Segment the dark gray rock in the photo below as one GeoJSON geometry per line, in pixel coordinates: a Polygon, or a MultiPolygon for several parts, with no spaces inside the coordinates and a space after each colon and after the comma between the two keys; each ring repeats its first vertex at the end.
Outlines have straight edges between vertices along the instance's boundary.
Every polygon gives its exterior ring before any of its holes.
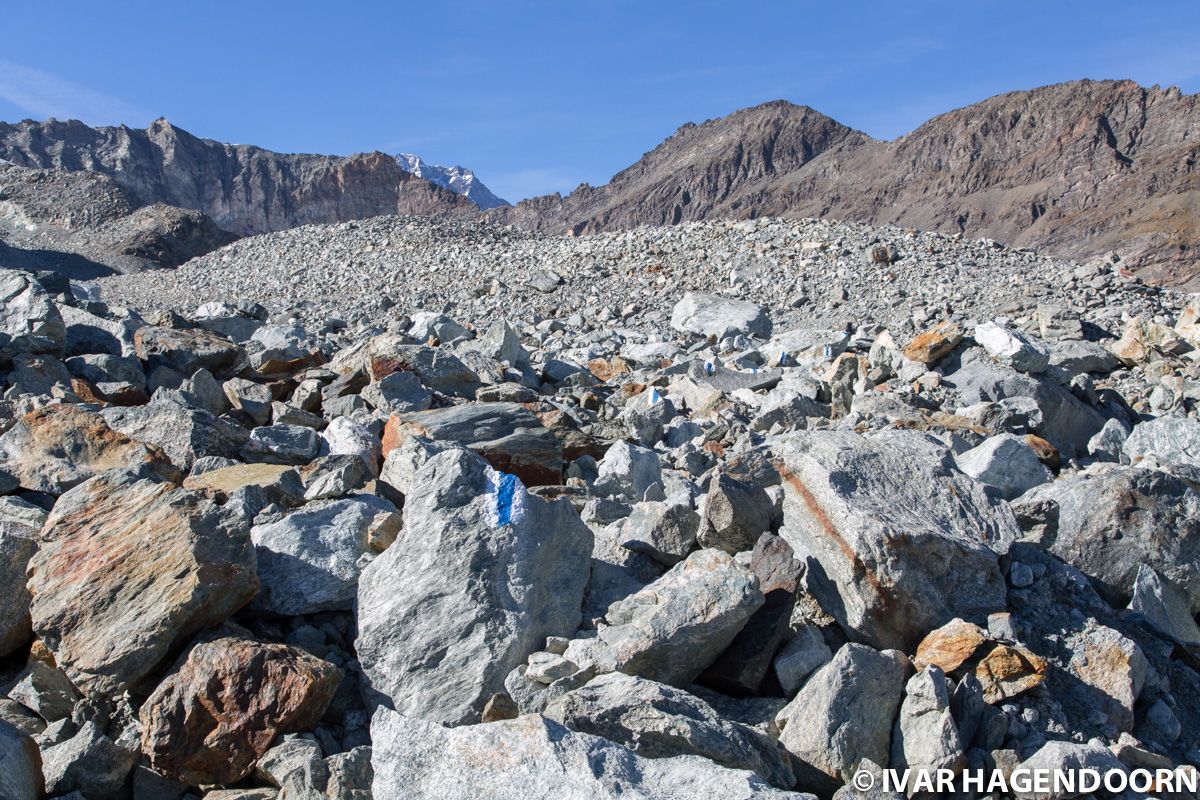
{"type": "Polygon", "coordinates": [[[517,403],[473,403],[393,417],[389,422],[385,438],[385,447],[401,446],[409,437],[419,436],[438,442],[459,444],[467,447],[481,456],[496,469],[515,474],[528,486],[562,483],[562,443],[532,412],[517,403]]]}
{"type": "Polygon", "coordinates": [[[1084,573],[1110,603],[1122,608],[1132,595],[1139,570],[1143,564],[1154,569],[1182,593],[1192,614],[1200,610],[1200,494],[1183,480],[1156,470],[1101,464],[1034,489],[1019,499],[1014,507],[1018,514],[1031,520],[1046,520],[1028,533],[1051,552],[1084,573]],[[1051,513],[1039,512],[1039,508],[1051,508],[1051,513]]]}
{"type": "Polygon", "coordinates": [[[757,485],[737,480],[723,471],[710,482],[708,491],[700,507],[701,524],[698,531],[697,538],[701,546],[719,548],[731,554],[752,549],[760,536],[770,530],[774,505],[764,490],[757,485]]]}

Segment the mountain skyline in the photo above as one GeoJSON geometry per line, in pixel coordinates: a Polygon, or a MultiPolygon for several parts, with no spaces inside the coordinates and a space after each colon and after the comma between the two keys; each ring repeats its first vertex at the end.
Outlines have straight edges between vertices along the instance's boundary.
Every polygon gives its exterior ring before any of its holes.
{"type": "Polygon", "coordinates": [[[507,201],[603,183],[687,120],[698,123],[778,98],[809,106],[877,139],[891,140],[942,111],[963,107],[1000,93],[1081,78],[1129,78],[1144,86],[1179,86],[1185,93],[1200,90],[1200,6],[1174,0],[1140,7],[1136,15],[1114,2],[977,4],[923,3],[918,8],[872,1],[832,8],[765,0],[738,11],[716,2],[642,4],[622,0],[593,6],[463,3],[397,8],[367,2],[342,15],[279,14],[274,8],[217,1],[202,8],[178,9],[137,2],[102,12],[80,2],[62,3],[51,33],[33,5],[6,10],[7,37],[0,67],[0,119],[75,117],[91,125],[123,123],[143,127],[160,115],[201,137],[259,145],[277,152],[412,152],[435,164],[465,164],[507,201]],[[214,18],[235,19],[215,36],[204,35],[214,18]],[[132,39],[140,46],[113,52],[108,42],[132,39]]]}

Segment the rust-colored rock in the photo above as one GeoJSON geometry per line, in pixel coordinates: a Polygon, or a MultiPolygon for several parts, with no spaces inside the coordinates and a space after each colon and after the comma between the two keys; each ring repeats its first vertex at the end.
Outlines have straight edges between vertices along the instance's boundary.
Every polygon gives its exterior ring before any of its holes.
{"type": "Polygon", "coordinates": [[[481,722],[485,723],[516,719],[520,714],[519,708],[513,699],[506,693],[501,692],[493,695],[484,706],[481,717],[481,722]]]}
{"type": "Polygon", "coordinates": [[[591,359],[587,366],[592,375],[604,383],[610,382],[620,375],[628,374],[632,371],[627,362],[617,355],[610,359],[598,358],[591,359]]]}
{"type": "Polygon", "coordinates": [[[1049,441],[1035,434],[1026,434],[1024,438],[1025,442],[1034,452],[1041,463],[1052,470],[1058,470],[1061,466],[1061,453],[1049,441]]]}
{"type": "Polygon", "coordinates": [[[266,644],[239,637],[227,636],[196,644],[176,670],[157,687],[141,708],[142,748],[155,770],[191,785],[233,783],[247,776],[278,735],[309,730],[320,720],[342,680],[340,669],[299,649],[280,644],[266,644]]]}
{"type": "Polygon", "coordinates": [[[974,653],[988,640],[984,630],[975,624],[956,618],[928,634],[919,644],[914,659],[917,670],[921,670],[930,665],[938,666],[944,673],[951,673],[973,657],[974,653]]]}
{"type": "Polygon", "coordinates": [[[933,328],[915,337],[903,350],[904,357],[928,366],[933,364],[953,350],[962,340],[963,336],[961,328],[955,323],[948,321],[943,321],[933,328]]]}
{"type": "Polygon", "coordinates": [[[102,416],[77,405],[64,403],[45,406],[27,414],[0,438],[0,460],[7,460],[7,467],[20,479],[22,488],[59,494],[108,469],[154,463],[170,471],[170,462],[160,448],[131,438],[110,428],[102,416]]]}
{"type": "Polygon", "coordinates": [[[991,705],[1028,690],[1042,683],[1046,677],[1047,665],[1043,659],[1023,647],[999,644],[980,661],[976,668],[975,673],[983,688],[985,701],[991,705]]]}
{"type": "Polygon", "coordinates": [[[1169,327],[1137,317],[1129,321],[1119,340],[1109,345],[1110,351],[1126,366],[1144,363],[1148,361],[1170,355],[1178,355],[1192,348],[1178,336],[1176,331],[1169,327]]]}
{"type": "Polygon", "coordinates": [[[43,527],[41,547],[29,563],[32,627],[76,686],[88,694],[116,694],[134,687],[199,630],[222,622],[251,599],[258,590],[255,555],[247,526],[240,516],[174,484],[118,471],[100,475],[62,495],[43,527]]]}

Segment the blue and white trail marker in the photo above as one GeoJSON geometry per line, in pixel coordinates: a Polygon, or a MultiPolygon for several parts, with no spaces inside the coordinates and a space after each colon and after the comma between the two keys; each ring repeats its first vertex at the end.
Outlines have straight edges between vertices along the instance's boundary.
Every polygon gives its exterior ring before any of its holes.
{"type": "Polygon", "coordinates": [[[487,491],[488,498],[487,511],[491,523],[495,528],[520,522],[525,514],[526,489],[518,477],[512,474],[489,469],[487,473],[488,486],[487,491]]]}

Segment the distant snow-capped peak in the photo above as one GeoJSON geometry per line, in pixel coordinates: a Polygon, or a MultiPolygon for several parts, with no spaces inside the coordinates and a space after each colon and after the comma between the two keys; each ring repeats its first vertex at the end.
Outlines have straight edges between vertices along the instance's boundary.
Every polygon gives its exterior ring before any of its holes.
{"type": "Polygon", "coordinates": [[[396,156],[396,160],[404,170],[463,196],[475,203],[480,209],[485,210],[510,204],[490,191],[475,175],[472,171],[461,166],[445,166],[429,164],[415,154],[401,153],[396,156]]]}

